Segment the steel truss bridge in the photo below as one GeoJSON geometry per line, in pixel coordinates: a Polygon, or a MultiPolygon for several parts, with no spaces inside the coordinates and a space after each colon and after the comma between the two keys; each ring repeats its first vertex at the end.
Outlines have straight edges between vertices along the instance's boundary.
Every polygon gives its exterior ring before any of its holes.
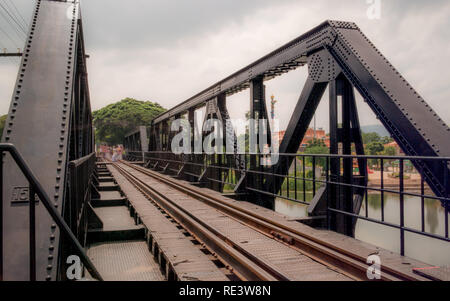
{"type": "MultiPolygon", "coordinates": [[[[327,21],[183,102],[128,135],[124,142],[128,162],[111,162],[96,158],[81,15],[78,1],[38,0],[34,11],[0,148],[1,211],[0,274],[3,280],[69,280],[67,258],[74,254],[79,257],[84,268],[83,277],[101,280],[118,279],[107,267],[109,258],[103,253],[105,246],[120,248],[123,258],[138,258],[128,244],[111,242],[142,240],[135,248],[147,247],[163,272],[160,279],[152,272],[156,280],[320,280],[364,279],[367,267],[366,258],[375,248],[353,239],[356,221],[363,220],[398,230],[400,249],[397,257],[381,250],[379,254],[392,262],[382,268],[382,280],[419,280],[440,278],[400,264],[407,251],[405,244],[405,232],[449,243],[448,229],[450,150],[450,128],[378,50],[353,22],[327,21]],[[175,133],[170,130],[172,121],[184,117],[193,127],[195,111],[206,106],[205,122],[210,119],[228,120],[227,97],[250,88],[250,118],[257,120],[268,120],[264,82],[301,67],[308,68],[308,76],[280,145],[280,160],[274,166],[262,167],[263,154],[239,154],[234,142],[235,153],[209,155],[204,153],[178,155],[171,152],[170,145],[175,133]],[[355,98],[355,87],[406,155],[402,157],[365,156],[355,98]],[[327,86],[329,91],[330,155],[305,155],[296,153],[327,86]],[[368,216],[367,195],[371,191],[396,194],[400,199],[399,223],[385,221],[383,204],[381,217],[368,216]],[[398,188],[384,186],[382,171],[380,186],[369,186],[367,160],[377,160],[381,165],[390,160],[399,160],[398,188]],[[444,233],[435,235],[424,228],[424,199],[439,200],[445,209],[444,233]],[[272,211],[276,197],[307,205],[309,217],[298,223],[272,211]],[[421,204],[422,225],[418,229],[405,225],[404,196],[416,196],[421,204]],[[404,169],[409,161],[421,175],[420,192],[410,192],[405,188],[404,169]],[[269,252],[288,255],[295,259],[289,268],[269,256],[269,252]],[[202,279],[197,268],[188,265],[190,253],[205,267],[207,278],[202,279]],[[128,212],[133,222],[123,230],[128,212]],[[175,254],[186,261],[174,263],[175,254]],[[312,201],[306,198],[307,190],[313,194],[312,201]],[[173,237],[179,238],[179,244],[173,244],[173,237]],[[359,167],[357,174],[352,170],[355,164],[359,167]],[[364,202],[366,212],[360,213],[364,202]]],[[[223,137],[235,136],[234,128],[224,127],[223,137]]],[[[430,265],[411,260],[414,268],[425,268],[430,265]]]]}

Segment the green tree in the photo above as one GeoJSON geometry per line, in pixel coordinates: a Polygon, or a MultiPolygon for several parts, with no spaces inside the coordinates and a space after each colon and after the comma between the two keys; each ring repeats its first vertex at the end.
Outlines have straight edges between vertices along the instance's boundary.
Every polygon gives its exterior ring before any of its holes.
{"type": "Polygon", "coordinates": [[[391,137],[387,136],[383,137],[382,137],[380,141],[381,143],[385,145],[385,144],[392,143],[390,142],[394,141],[391,137]]]}
{"type": "Polygon", "coordinates": [[[157,103],[146,101],[141,101],[131,98],[127,98],[115,103],[107,106],[97,111],[93,112],[94,124],[96,131],[96,139],[98,143],[106,143],[110,145],[119,144],[123,143],[125,135],[142,125],[149,125],[154,118],[165,111],[167,110],[157,103]]]}
{"type": "Polygon", "coordinates": [[[374,142],[380,142],[381,140],[381,138],[379,134],[375,132],[372,132],[368,133],[362,133],[363,144],[368,144],[374,142]]]}
{"type": "MultiPolygon", "coordinates": [[[[395,156],[397,155],[397,151],[395,147],[389,146],[387,147],[385,147],[383,152],[382,154],[386,156],[395,156]]],[[[390,164],[395,160],[384,160],[385,164],[390,164]]]]}
{"type": "MultiPolygon", "coordinates": [[[[329,154],[329,150],[328,148],[322,140],[318,139],[313,139],[305,149],[304,153],[306,154],[315,155],[325,154],[329,154]]],[[[315,161],[317,165],[322,167],[325,168],[326,162],[326,158],[322,157],[316,157],[315,161]]],[[[313,159],[311,158],[313,157],[308,157],[307,156],[306,161],[308,164],[312,164],[313,159]]]]}
{"type": "Polygon", "coordinates": [[[367,150],[369,155],[377,155],[384,151],[384,146],[382,143],[378,142],[371,142],[367,144],[366,147],[367,150]]]}
{"type": "Polygon", "coordinates": [[[2,137],[3,132],[7,117],[7,115],[4,115],[0,117],[0,140],[2,137]]]}
{"type": "Polygon", "coordinates": [[[396,156],[397,154],[396,148],[391,146],[389,146],[384,148],[383,155],[388,156],[396,156]]]}
{"type": "MultiPolygon", "coordinates": [[[[366,149],[369,155],[377,155],[381,154],[384,150],[384,145],[380,142],[371,142],[366,145],[366,149]]],[[[371,165],[376,165],[378,168],[381,160],[375,159],[370,159],[369,161],[371,165]]]]}

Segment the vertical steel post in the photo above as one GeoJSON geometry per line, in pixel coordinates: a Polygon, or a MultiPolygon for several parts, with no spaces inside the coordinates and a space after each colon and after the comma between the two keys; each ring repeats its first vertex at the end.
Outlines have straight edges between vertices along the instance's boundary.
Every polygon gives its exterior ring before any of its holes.
{"type": "Polygon", "coordinates": [[[0,281],[3,281],[3,152],[0,152],[0,281]]]}
{"type": "MultiPolygon", "coordinates": [[[[338,154],[338,97],[337,99],[338,94],[337,79],[329,82],[329,108],[330,140],[330,154],[338,154]]],[[[340,163],[338,158],[330,158],[330,174],[331,182],[335,183],[339,181],[340,175],[340,163]]],[[[330,190],[329,197],[329,206],[334,209],[340,209],[338,205],[340,197],[337,188],[335,184],[330,184],[328,188],[330,190]]],[[[342,219],[335,213],[330,214],[330,226],[331,230],[338,230],[338,220],[342,219]]]]}
{"type": "Polygon", "coordinates": [[[30,255],[29,259],[30,269],[30,281],[36,281],[36,225],[35,216],[36,218],[35,211],[35,192],[34,188],[30,182],[29,193],[29,221],[30,225],[29,230],[29,249],[30,255]]]}
{"type": "Polygon", "coordinates": [[[316,191],[316,158],[313,154],[312,159],[312,176],[313,184],[312,182],[313,186],[313,197],[315,197],[316,191]]]}
{"type": "Polygon", "coordinates": [[[294,199],[297,200],[297,156],[294,156],[294,179],[295,191],[295,195],[294,199]]]}
{"type": "MultiPolygon", "coordinates": [[[[263,106],[265,106],[265,90],[262,76],[254,79],[250,83],[250,119],[254,121],[254,128],[250,124],[249,130],[254,132],[248,135],[256,134],[256,142],[254,146],[250,145],[250,170],[257,170],[257,154],[259,154],[260,147],[259,134],[259,120],[265,118],[263,111],[263,106]],[[256,154],[252,154],[252,147],[255,147],[256,154]]],[[[257,179],[253,174],[252,179],[257,179]]]]}
{"type": "MultiPolygon", "coordinates": [[[[346,78],[339,78],[338,81],[341,86],[342,104],[342,128],[341,132],[342,152],[345,155],[351,155],[352,134],[351,129],[352,101],[353,103],[352,94],[352,87],[346,78]]],[[[346,212],[351,213],[355,213],[353,210],[353,187],[349,186],[353,184],[353,159],[347,157],[343,159],[343,180],[346,185],[344,189],[343,207],[346,212]]],[[[345,219],[345,234],[349,235],[353,235],[353,217],[347,216],[345,219]]]]}
{"type": "Polygon", "coordinates": [[[384,211],[384,161],[382,157],[381,160],[381,219],[384,223],[385,218],[384,211]]]}
{"type": "Polygon", "coordinates": [[[405,241],[404,220],[404,170],[404,160],[400,158],[400,184],[399,182],[400,188],[400,252],[403,257],[405,254],[405,241]]]}
{"type": "Polygon", "coordinates": [[[421,231],[424,232],[425,232],[425,210],[424,193],[424,178],[421,172],[421,231]]]}
{"type": "Polygon", "coordinates": [[[448,200],[450,196],[449,187],[449,174],[450,172],[447,166],[448,166],[448,161],[447,163],[444,159],[443,163],[444,171],[444,175],[445,195],[444,204],[445,212],[444,210],[445,216],[445,237],[448,238],[449,236],[449,222],[448,224],[449,207],[450,205],[448,200]]]}
{"type": "Polygon", "coordinates": [[[329,183],[330,179],[329,170],[329,157],[326,157],[326,184],[328,188],[326,189],[327,196],[326,199],[326,209],[327,227],[328,231],[330,228],[330,210],[329,206],[330,200],[329,201],[330,193],[330,189],[328,189],[330,187],[329,183]]]}
{"type": "Polygon", "coordinates": [[[303,202],[306,202],[306,169],[305,165],[306,159],[305,161],[305,157],[303,154],[302,159],[302,169],[303,177],[302,175],[303,181],[303,202]]]}

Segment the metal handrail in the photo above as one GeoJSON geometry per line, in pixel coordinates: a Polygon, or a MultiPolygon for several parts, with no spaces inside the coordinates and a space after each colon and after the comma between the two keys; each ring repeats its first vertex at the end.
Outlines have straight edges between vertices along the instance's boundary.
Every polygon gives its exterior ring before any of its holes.
{"type": "MultiPolygon", "coordinates": [[[[81,260],[92,277],[101,281],[103,280],[101,276],[85,252],[83,248],[60,214],[51,204],[50,199],[41,185],[17,149],[13,144],[0,144],[0,199],[1,203],[0,210],[0,233],[3,234],[3,227],[2,229],[3,220],[3,153],[8,151],[19,168],[30,184],[30,276],[31,280],[36,280],[35,271],[36,260],[35,255],[36,244],[35,243],[35,209],[34,194],[36,193],[44,206],[62,233],[64,233],[73,245],[81,260]]],[[[3,279],[3,235],[0,235],[0,279],[3,279]]]]}
{"type": "MultiPolygon", "coordinates": [[[[371,159],[398,160],[396,159],[411,160],[429,160],[450,161],[450,157],[441,157],[419,156],[397,156],[375,155],[355,155],[333,154],[312,154],[290,153],[273,153],[273,155],[278,155],[288,157],[305,157],[328,158],[336,158],[371,159]]],[[[180,155],[165,151],[149,151],[144,154],[169,154],[178,156],[180,155]]],[[[243,153],[242,155],[252,156],[254,155],[265,156],[265,154],[251,153],[243,153]]],[[[204,153],[196,153],[192,152],[192,153],[184,155],[199,155],[212,156],[204,153]]],[[[224,153],[212,154],[215,155],[234,155],[234,153],[230,153],[222,152],[224,153]]],[[[141,154],[142,151],[127,151],[128,154],[137,153],[141,154]]],[[[268,157],[272,154],[267,154],[268,157]]]]}
{"type": "MultiPolygon", "coordinates": [[[[173,165],[178,164],[182,171],[183,166],[192,166],[207,169],[226,171],[230,173],[235,173],[243,171],[259,179],[272,179],[272,187],[265,187],[260,183],[245,182],[245,189],[251,192],[271,197],[280,198],[306,205],[311,205],[306,200],[306,183],[312,183],[312,192],[315,197],[317,190],[317,185],[335,187],[342,189],[359,189],[364,190],[365,214],[359,215],[354,212],[336,209],[328,203],[329,196],[327,191],[327,203],[326,207],[327,215],[327,224],[329,225],[331,213],[335,215],[343,215],[349,218],[364,220],[395,228],[400,230],[400,254],[405,255],[405,231],[449,242],[449,231],[450,187],[449,183],[450,173],[448,169],[450,158],[446,157],[434,157],[353,155],[315,154],[278,154],[282,157],[291,157],[298,158],[302,164],[303,172],[298,175],[297,164],[294,164],[294,175],[278,173],[273,166],[266,169],[255,170],[246,166],[242,169],[231,164],[226,163],[222,165],[215,162],[208,162],[208,157],[213,157],[218,155],[197,154],[202,157],[199,162],[188,162],[189,158],[183,159],[180,155],[162,151],[144,152],[144,161],[166,162],[173,165]],[[385,162],[399,160],[399,171],[398,190],[387,187],[384,181],[384,168],[381,174],[381,187],[354,182],[348,183],[337,179],[338,175],[333,174],[330,168],[330,162],[334,160],[361,160],[376,159],[383,167],[385,162]],[[425,193],[425,179],[421,170],[416,168],[422,175],[420,179],[421,193],[406,192],[404,184],[405,161],[418,162],[430,160],[447,170],[444,174],[445,191],[442,196],[425,193]],[[425,199],[439,200],[444,208],[444,235],[432,234],[425,231],[424,215],[425,211],[424,206],[425,199]],[[421,206],[421,231],[405,226],[405,196],[414,196],[420,198],[421,206]],[[385,220],[384,193],[392,193],[399,196],[400,206],[399,224],[390,223],[385,220]],[[381,220],[370,218],[368,211],[368,191],[381,192],[381,220]],[[318,178],[315,173],[319,158],[325,160],[326,165],[322,173],[318,178]],[[276,192],[274,180],[281,181],[287,180],[285,195],[282,190],[276,192]],[[305,159],[312,159],[312,169],[313,175],[310,177],[305,175],[305,159]],[[296,195],[292,197],[289,192],[291,183],[295,184],[292,191],[296,195]],[[303,201],[296,197],[303,193],[303,201]],[[302,184],[299,192],[298,183],[302,184]]],[[[224,180],[221,173],[217,178],[205,177],[205,179],[235,187],[236,183],[230,183],[233,179],[227,181],[227,176],[224,180]]],[[[136,154],[142,153],[130,151],[126,154],[131,157],[136,154]]],[[[261,156],[258,154],[246,154],[246,156],[261,156]]],[[[227,154],[218,154],[224,157],[226,162],[227,154]]],[[[198,179],[200,176],[195,175],[198,179]]]]}

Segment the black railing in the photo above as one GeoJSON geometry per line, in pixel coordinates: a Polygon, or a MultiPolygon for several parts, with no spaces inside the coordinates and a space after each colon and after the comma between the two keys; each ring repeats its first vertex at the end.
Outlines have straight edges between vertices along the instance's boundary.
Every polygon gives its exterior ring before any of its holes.
{"type": "Polygon", "coordinates": [[[85,247],[88,224],[88,210],[89,202],[91,199],[91,184],[96,162],[96,157],[95,152],[82,158],[70,162],[69,165],[68,181],[69,197],[66,203],[64,217],[72,231],[78,239],[78,240],[85,247]]]}
{"type": "MultiPolygon", "coordinates": [[[[35,282],[36,278],[36,235],[35,194],[36,194],[64,236],[70,243],[92,277],[99,280],[103,280],[100,275],[80,244],[78,240],[60,214],[53,206],[48,196],[43,188],[14,145],[10,144],[0,144],[0,199],[1,203],[0,210],[0,252],[3,250],[3,200],[3,153],[9,153],[27,180],[30,186],[29,215],[30,213],[29,237],[30,259],[29,257],[30,280],[35,282]]],[[[0,253],[0,278],[3,279],[3,253],[0,253]]]]}
{"type": "Polygon", "coordinates": [[[128,152],[126,157],[140,161],[144,159],[146,167],[180,176],[181,174],[193,181],[199,180],[211,183],[221,183],[223,190],[233,190],[243,174],[247,175],[244,182],[244,191],[274,198],[279,198],[305,205],[309,205],[318,192],[325,194],[326,202],[326,221],[329,229],[332,218],[341,215],[351,219],[362,220],[398,229],[400,233],[400,254],[405,255],[405,232],[416,234],[444,241],[449,242],[449,224],[448,219],[450,203],[450,191],[449,168],[450,158],[434,157],[333,155],[327,154],[279,154],[279,161],[286,165],[283,173],[277,173],[275,166],[267,167],[250,168],[251,157],[256,156],[260,159],[261,155],[245,155],[245,170],[235,166],[235,162],[230,155],[222,154],[208,155],[204,154],[192,155],[178,155],[168,152],[146,152],[143,159],[141,152],[128,152]],[[439,201],[444,209],[444,230],[442,234],[436,234],[426,231],[425,220],[425,203],[429,200],[439,201]],[[434,194],[425,181],[426,170],[420,170],[420,166],[425,166],[423,162],[432,163],[426,165],[444,169],[445,186],[440,195],[434,194]],[[416,228],[409,226],[405,223],[405,197],[416,198],[420,203],[420,226],[416,228]],[[364,210],[347,210],[333,206],[333,198],[345,198],[350,190],[352,195],[361,194],[361,207],[364,206],[364,210]],[[387,221],[385,211],[386,195],[399,199],[399,215],[397,222],[387,221]],[[369,199],[372,194],[379,194],[380,216],[369,216],[369,199]],[[362,161],[362,166],[368,165],[369,181],[361,179],[361,174],[358,169],[362,161]],[[351,166],[353,170],[349,180],[344,177],[343,168],[346,164],[351,166]],[[338,166],[338,172],[332,172],[332,166],[338,166]],[[377,174],[376,178],[369,175],[373,172],[377,174]]]}

